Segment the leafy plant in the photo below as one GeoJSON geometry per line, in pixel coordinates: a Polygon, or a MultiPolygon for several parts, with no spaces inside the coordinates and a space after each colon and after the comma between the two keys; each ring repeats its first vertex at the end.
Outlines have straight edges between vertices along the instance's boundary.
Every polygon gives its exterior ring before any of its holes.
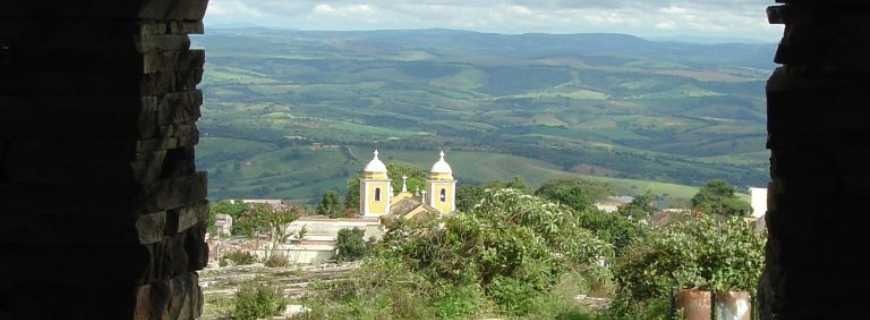
{"type": "Polygon", "coordinates": [[[739,217],[717,218],[705,215],[701,215],[692,219],[655,230],[648,236],[630,246],[618,261],[615,271],[620,288],[618,300],[637,302],[652,301],[669,297],[673,289],[688,288],[698,288],[721,291],[737,290],[754,292],[757,280],[761,274],[763,263],[763,248],[766,236],[756,232],[752,226],[739,217]]]}
{"type": "Polygon", "coordinates": [[[307,225],[303,225],[297,232],[296,234],[296,238],[299,240],[301,240],[305,238],[309,231],[307,225]]]}
{"type": "Polygon", "coordinates": [[[263,204],[257,204],[250,207],[248,211],[241,216],[239,223],[247,236],[256,240],[256,247],[259,248],[259,242],[260,234],[268,231],[270,238],[270,247],[272,250],[267,251],[266,260],[270,257],[275,249],[281,244],[287,242],[290,236],[287,226],[302,215],[302,209],[295,207],[275,206],[263,204]]]}
{"type": "Polygon", "coordinates": [[[343,229],[338,232],[336,247],[337,252],[336,259],[340,261],[354,261],[360,259],[366,255],[369,250],[369,246],[365,239],[365,231],[357,228],[351,229],[343,229]]]}
{"type": "MultiPolygon", "coordinates": [[[[249,209],[248,205],[244,203],[236,201],[220,201],[209,204],[209,223],[208,221],[209,232],[214,234],[217,231],[214,229],[215,217],[219,214],[225,214],[231,216],[234,222],[239,220],[243,213],[249,209]]],[[[242,230],[243,226],[239,225],[238,223],[234,223],[230,231],[234,234],[243,232],[242,230]]]]}
{"type": "Polygon", "coordinates": [[[333,192],[326,192],[316,210],[319,215],[327,216],[334,219],[344,217],[344,211],[339,200],[339,196],[333,192]]]}
{"type": "Polygon", "coordinates": [[[282,313],[288,304],[280,289],[259,283],[254,284],[245,284],[237,292],[235,298],[235,303],[231,318],[239,320],[254,320],[273,316],[282,313]]]}
{"type": "Polygon", "coordinates": [[[272,268],[281,268],[289,266],[290,264],[289,260],[287,256],[283,254],[271,254],[264,262],[264,266],[272,268]]]}
{"type": "Polygon", "coordinates": [[[487,295],[506,311],[519,315],[529,312],[536,304],[535,299],[553,286],[560,274],[572,270],[593,270],[599,267],[599,260],[611,257],[612,252],[607,244],[595,238],[591,232],[580,227],[576,213],[569,208],[511,189],[489,190],[472,212],[452,217],[426,225],[404,225],[392,230],[385,238],[382,248],[388,255],[403,257],[410,265],[411,269],[426,275],[431,281],[445,281],[459,287],[475,283],[482,288],[487,295]]]}
{"type": "Polygon", "coordinates": [[[636,197],[628,204],[619,208],[618,213],[622,216],[626,217],[635,221],[640,221],[648,219],[656,213],[657,209],[655,205],[656,197],[650,192],[648,191],[644,194],[636,197]]]}
{"type": "Polygon", "coordinates": [[[234,265],[248,265],[256,263],[257,257],[249,252],[241,251],[233,251],[224,255],[221,259],[221,264],[225,266],[230,262],[234,265]]]}
{"type": "Polygon", "coordinates": [[[751,207],[749,203],[740,199],[735,195],[736,191],[732,186],[725,182],[720,180],[714,180],[707,183],[692,199],[692,206],[694,210],[709,214],[728,216],[747,216],[751,211],[751,207]]]}
{"type": "Polygon", "coordinates": [[[562,179],[548,182],[535,191],[535,195],[566,206],[578,211],[584,211],[590,208],[596,200],[600,200],[610,194],[609,188],[605,185],[580,179],[562,179]]]}

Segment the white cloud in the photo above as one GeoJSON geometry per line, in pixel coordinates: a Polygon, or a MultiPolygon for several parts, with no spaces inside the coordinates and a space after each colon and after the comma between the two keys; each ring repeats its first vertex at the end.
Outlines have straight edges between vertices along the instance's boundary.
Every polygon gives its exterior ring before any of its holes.
{"type": "Polygon", "coordinates": [[[336,10],[335,8],[328,4],[318,4],[320,5],[315,6],[313,10],[314,14],[331,14],[335,12],[336,10]]]}
{"type": "Polygon", "coordinates": [[[748,38],[775,41],[781,36],[782,26],[767,26],[764,11],[774,0],[293,0],[211,0],[206,23],[218,24],[242,22],[266,26],[302,29],[336,30],[403,29],[438,28],[469,29],[474,31],[512,33],[542,32],[557,33],[607,32],[636,34],[641,36],[694,35],[717,37],[748,38]]]}
{"type": "Polygon", "coordinates": [[[655,26],[657,29],[666,30],[671,30],[675,29],[676,25],[676,23],[672,21],[664,21],[656,24],[655,26]]]}

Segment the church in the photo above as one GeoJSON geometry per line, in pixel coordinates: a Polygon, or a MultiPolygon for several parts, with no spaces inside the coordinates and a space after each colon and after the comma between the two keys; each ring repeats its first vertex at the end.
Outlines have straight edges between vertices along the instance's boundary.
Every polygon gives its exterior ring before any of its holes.
{"type": "Polygon", "coordinates": [[[360,213],[366,218],[390,218],[421,219],[427,217],[436,217],[455,212],[456,208],[455,198],[457,182],[454,178],[452,169],[445,159],[445,152],[441,151],[439,160],[432,166],[426,184],[425,191],[420,194],[411,193],[407,189],[407,177],[403,177],[402,190],[396,195],[392,189],[387,167],[379,158],[379,153],[375,149],[374,157],[366,166],[360,179],[360,213]]]}

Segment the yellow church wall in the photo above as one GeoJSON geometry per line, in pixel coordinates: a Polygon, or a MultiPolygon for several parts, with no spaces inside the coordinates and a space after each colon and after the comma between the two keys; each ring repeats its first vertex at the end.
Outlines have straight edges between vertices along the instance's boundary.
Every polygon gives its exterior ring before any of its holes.
{"type": "Polygon", "coordinates": [[[366,186],[365,194],[366,196],[366,204],[367,214],[364,210],[363,214],[370,216],[378,216],[388,214],[388,204],[390,199],[389,192],[389,187],[390,183],[387,181],[377,181],[373,182],[369,182],[363,182],[366,186]],[[376,190],[380,187],[380,201],[376,200],[376,190]]]}
{"type": "Polygon", "coordinates": [[[431,200],[430,205],[444,214],[453,212],[455,209],[455,181],[430,181],[429,184],[430,190],[427,191],[431,200]],[[445,196],[445,201],[441,201],[441,189],[445,190],[446,198],[445,196]]]}

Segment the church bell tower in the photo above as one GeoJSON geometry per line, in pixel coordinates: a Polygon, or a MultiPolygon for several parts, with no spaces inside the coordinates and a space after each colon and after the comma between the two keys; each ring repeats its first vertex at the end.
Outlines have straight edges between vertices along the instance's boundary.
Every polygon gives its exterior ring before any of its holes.
{"type": "Polygon", "coordinates": [[[360,212],[364,217],[369,218],[379,217],[390,213],[390,206],[392,198],[391,181],[388,176],[387,166],[378,158],[379,152],[375,149],[374,157],[365,168],[360,179],[360,212]]]}
{"type": "Polygon", "coordinates": [[[426,204],[436,209],[442,214],[448,214],[456,211],[455,195],[457,182],[454,178],[451,166],[446,162],[444,150],[440,152],[440,160],[434,164],[430,172],[429,178],[427,182],[426,204]]]}

